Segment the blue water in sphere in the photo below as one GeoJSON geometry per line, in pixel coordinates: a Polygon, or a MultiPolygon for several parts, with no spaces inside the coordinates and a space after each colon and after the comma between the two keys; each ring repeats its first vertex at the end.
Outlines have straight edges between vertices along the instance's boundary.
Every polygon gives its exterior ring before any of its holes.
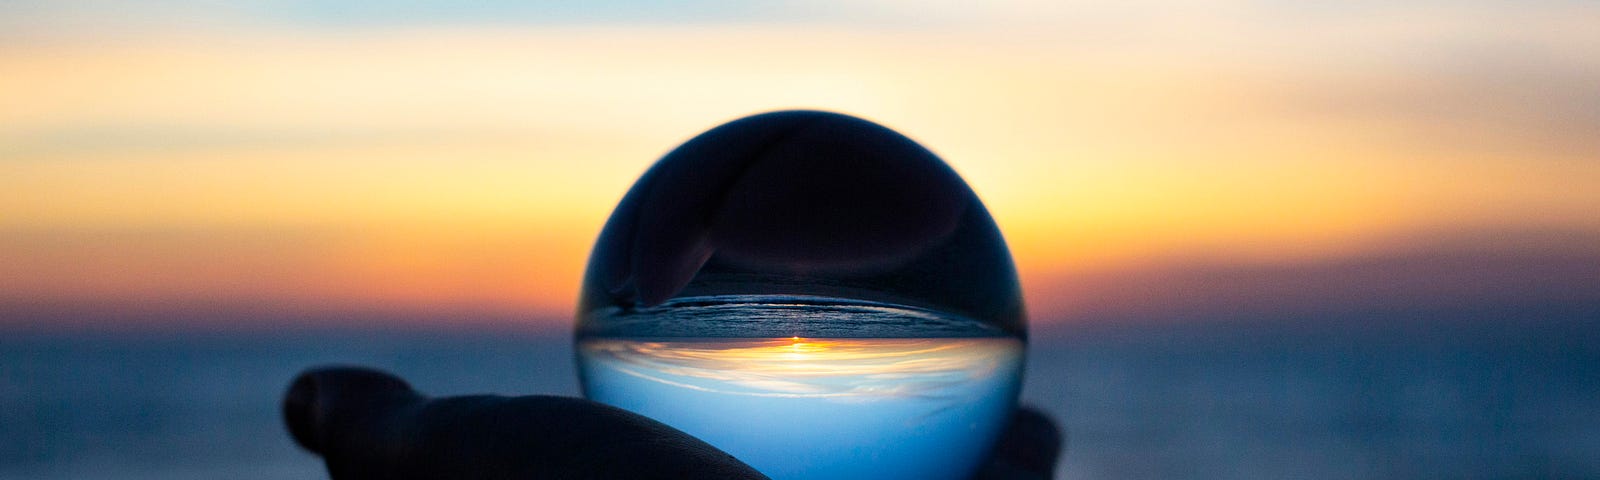
{"type": "Polygon", "coordinates": [[[699,437],[776,479],[917,478],[960,479],[969,477],[989,454],[1015,406],[1023,369],[1027,327],[1016,273],[1002,236],[979,200],[955,172],[924,147],[884,127],[855,117],[816,111],[789,111],[756,115],[725,124],[693,138],[661,159],[628,192],[603,229],[586,271],[576,326],[576,352],[585,396],[647,416],[699,437]]]}

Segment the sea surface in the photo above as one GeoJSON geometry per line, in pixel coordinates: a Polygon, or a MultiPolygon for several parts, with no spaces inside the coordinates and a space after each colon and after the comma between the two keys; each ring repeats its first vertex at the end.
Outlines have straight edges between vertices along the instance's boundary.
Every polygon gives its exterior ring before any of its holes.
{"type": "MultiPolygon", "coordinates": [[[[1070,437],[1058,478],[1335,479],[1360,478],[1600,478],[1600,337],[1589,318],[1576,323],[1456,326],[1448,322],[1402,327],[1267,328],[1238,325],[1036,328],[1029,345],[1023,399],[1053,414],[1070,437]]],[[[0,334],[0,479],[294,479],[326,477],[318,458],[297,448],[285,433],[278,411],[280,396],[295,373],[318,364],[357,364],[399,373],[424,393],[577,394],[571,342],[565,335],[487,331],[296,331],[276,332],[12,332],[0,334]]]]}

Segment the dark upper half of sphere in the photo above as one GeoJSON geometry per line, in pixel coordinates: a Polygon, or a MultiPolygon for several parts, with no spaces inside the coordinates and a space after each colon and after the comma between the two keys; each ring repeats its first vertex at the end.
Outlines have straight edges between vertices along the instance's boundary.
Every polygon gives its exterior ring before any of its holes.
{"type": "Polygon", "coordinates": [[[789,295],[834,297],[906,305],[962,315],[1014,334],[1023,333],[1024,317],[1017,278],[1007,248],[991,217],[961,178],[930,151],[892,130],[859,118],[819,111],[784,111],[751,116],[728,123],[693,138],[662,158],[631,188],[607,222],[589,260],[580,307],[580,329],[587,313],[599,308],[646,308],[674,298],[728,295],[789,295]]]}

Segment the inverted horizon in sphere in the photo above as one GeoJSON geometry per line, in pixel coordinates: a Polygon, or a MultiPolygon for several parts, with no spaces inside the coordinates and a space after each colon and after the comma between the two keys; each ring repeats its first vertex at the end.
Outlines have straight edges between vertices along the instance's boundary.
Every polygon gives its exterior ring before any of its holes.
{"type": "Polygon", "coordinates": [[[1013,338],[788,338],[740,339],[640,339],[594,338],[577,343],[585,396],[663,421],[710,443],[775,479],[863,479],[884,477],[960,480],[968,476],[986,456],[1013,408],[1022,370],[1023,342],[1013,338]]]}

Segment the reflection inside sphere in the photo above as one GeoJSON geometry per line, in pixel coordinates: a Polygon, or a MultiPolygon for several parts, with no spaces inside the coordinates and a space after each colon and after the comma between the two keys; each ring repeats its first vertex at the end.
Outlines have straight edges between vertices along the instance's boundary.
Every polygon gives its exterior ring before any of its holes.
{"type": "MultiPolygon", "coordinates": [[[[588,397],[667,422],[726,451],[773,478],[883,478],[888,471],[898,478],[962,478],[980,463],[1013,406],[1022,366],[1023,343],[1008,337],[877,338],[816,338],[793,336],[785,338],[589,338],[577,343],[588,397]]],[[[891,307],[879,306],[880,321],[919,317],[896,315],[891,307]]],[[[717,312],[736,316],[741,309],[766,310],[759,306],[747,304],[717,312]]]]}

